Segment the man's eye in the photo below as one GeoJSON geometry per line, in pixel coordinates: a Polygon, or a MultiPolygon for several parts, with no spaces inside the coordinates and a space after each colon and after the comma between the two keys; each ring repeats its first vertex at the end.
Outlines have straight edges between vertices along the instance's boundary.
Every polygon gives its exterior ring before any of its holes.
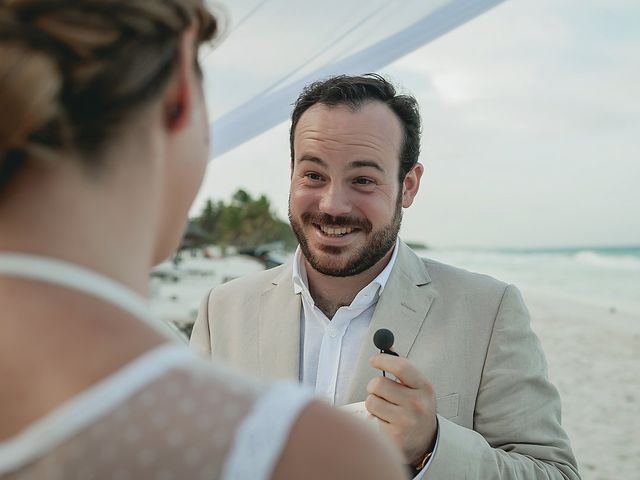
{"type": "Polygon", "coordinates": [[[310,180],[315,181],[320,181],[322,178],[319,174],[312,172],[308,173],[307,172],[304,176],[310,180]]]}
{"type": "Polygon", "coordinates": [[[365,186],[371,185],[374,183],[373,180],[366,178],[358,178],[354,180],[354,182],[355,184],[365,186]]]}

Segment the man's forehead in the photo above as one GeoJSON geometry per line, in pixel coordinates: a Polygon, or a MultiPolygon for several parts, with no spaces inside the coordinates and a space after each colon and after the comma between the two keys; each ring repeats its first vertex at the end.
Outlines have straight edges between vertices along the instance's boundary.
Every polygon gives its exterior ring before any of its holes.
{"type": "Polygon", "coordinates": [[[322,104],[315,104],[302,114],[294,132],[294,143],[296,147],[296,157],[300,158],[307,153],[298,150],[302,148],[319,148],[329,150],[361,150],[363,155],[368,151],[396,157],[399,153],[402,136],[402,128],[399,120],[391,109],[381,102],[368,102],[355,109],[348,105],[329,106],[322,104]]]}
{"type": "Polygon", "coordinates": [[[303,126],[316,125],[317,127],[332,128],[350,131],[357,131],[358,128],[387,130],[391,127],[401,131],[401,124],[395,113],[385,104],[379,101],[368,101],[356,107],[347,104],[329,105],[318,103],[311,106],[300,116],[296,130],[296,134],[299,127],[303,126]]]}

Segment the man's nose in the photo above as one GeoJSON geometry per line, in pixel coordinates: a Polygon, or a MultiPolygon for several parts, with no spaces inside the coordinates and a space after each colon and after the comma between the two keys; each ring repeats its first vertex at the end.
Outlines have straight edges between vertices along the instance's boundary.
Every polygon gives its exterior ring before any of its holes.
{"type": "Polygon", "coordinates": [[[338,216],[342,216],[350,214],[352,210],[351,203],[348,193],[344,188],[336,184],[332,184],[323,192],[320,200],[319,209],[321,212],[335,217],[338,216]]]}

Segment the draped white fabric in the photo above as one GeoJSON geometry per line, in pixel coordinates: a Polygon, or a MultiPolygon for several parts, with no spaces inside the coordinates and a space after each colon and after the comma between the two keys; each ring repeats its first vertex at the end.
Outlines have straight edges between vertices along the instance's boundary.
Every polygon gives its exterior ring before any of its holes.
{"type": "Polygon", "coordinates": [[[235,0],[226,3],[230,19],[226,41],[213,52],[205,52],[202,65],[207,72],[207,89],[210,110],[214,116],[212,127],[215,143],[214,156],[219,156],[287,119],[292,105],[303,86],[313,81],[336,74],[357,74],[373,72],[481,14],[505,0],[324,0],[320,2],[301,2],[297,0],[235,0]]]}

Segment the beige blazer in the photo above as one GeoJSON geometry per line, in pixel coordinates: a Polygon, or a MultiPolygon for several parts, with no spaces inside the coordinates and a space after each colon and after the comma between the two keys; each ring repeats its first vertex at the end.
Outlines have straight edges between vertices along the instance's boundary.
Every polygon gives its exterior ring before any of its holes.
{"type": "MultiPolygon", "coordinates": [[[[394,349],[413,362],[433,384],[437,397],[439,442],[427,475],[429,479],[579,479],[576,464],[567,436],[560,425],[560,399],[557,391],[547,379],[546,362],[539,341],[530,328],[529,314],[517,289],[487,276],[472,273],[419,257],[401,242],[397,260],[371,320],[368,337],[353,368],[347,403],[365,400],[368,380],[380,373],[370,368],[366,360],[377,352],[371,339],[377,328],[389,328],[395,335],[394,349]]],[[[298,380],[300,367],[300,333],[301,299],[294,292],[291,263],[239,279],[214,288],[202,303],[191,339],[191,345],[197,351],[264,377],[298,380]]]]}

